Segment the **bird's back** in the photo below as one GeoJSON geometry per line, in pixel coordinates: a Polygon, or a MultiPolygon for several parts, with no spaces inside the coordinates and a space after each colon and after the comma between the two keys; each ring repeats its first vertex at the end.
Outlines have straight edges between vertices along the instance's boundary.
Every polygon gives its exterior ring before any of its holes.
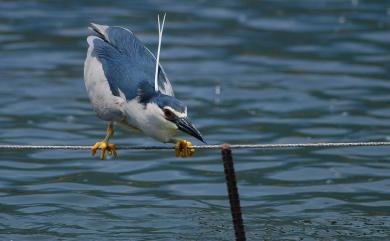
{"type": "MultiPolygon", "coordinates": [[[[114,27],[92,24],[92,29],[96,35],[90,42],[94,47],[94,53],[98,59],[102,64],[104,72],[106,76],[113,94],[118,96],[122,92],[128,101],[137,96],[139,89],[148,85],[154,88],[154,80],[156,60],[154,56],[131,31],[121,27],[114,27]]],[[[173,92],[172,87],[163,69],[160,64],[158,79],[159,89],[161,93],[173,96],[173,92]]]]}

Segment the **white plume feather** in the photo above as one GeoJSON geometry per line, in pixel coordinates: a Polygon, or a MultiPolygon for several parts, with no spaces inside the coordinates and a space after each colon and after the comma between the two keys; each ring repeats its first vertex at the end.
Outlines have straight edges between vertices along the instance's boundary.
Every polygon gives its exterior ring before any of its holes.
{"type": "Polygon", "coordinates": [[[159,88],[158,85],[158,71],[159,65],[160,51],[162,39],[163,30],[165,21],[166,13],[164,13],[164,15],[161,26],[160,25],[160,18],[158,14],[158,22],[159,38],[157,54],[156,60],[155,77],[155,91],[157,92],[159,88]]]}

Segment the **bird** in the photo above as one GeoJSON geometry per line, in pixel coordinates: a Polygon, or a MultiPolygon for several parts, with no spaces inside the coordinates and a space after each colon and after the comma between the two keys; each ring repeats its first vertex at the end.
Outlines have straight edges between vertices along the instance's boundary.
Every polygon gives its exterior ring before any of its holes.
{"type": "Polygon", "coordinates": [[[124,27],[101,25],[92,22],[89,28],[91,33],[87,38],[88,50],[84,65],[84,81],[86,89],[94,110],[99,118],[107,122],[107,129],[105,138],[101,141],[96,142],[91,148],[92,156],[96,155],[97,151],[101,149],[100,159],[105,159],[106,151],[110,157],[117,157],[116,145],[108,142],[114,134],[114,126],[118,126],[127,130],[138,130],[151,137],[163,143],[175,143],[176,157],[188,157],[193,155],[195,151],[191,142],[176,137],[178,130],[188,134],[205,143],[201,133],[192,123],[187,115],[187,106],[181,101],[175,97],[173,88],[159,60],[162,35],[165,19],[165,14],[161,26],[159,16],[158,18],[159,40],[157,57],[138,39],[132,31],[124,27]]]}

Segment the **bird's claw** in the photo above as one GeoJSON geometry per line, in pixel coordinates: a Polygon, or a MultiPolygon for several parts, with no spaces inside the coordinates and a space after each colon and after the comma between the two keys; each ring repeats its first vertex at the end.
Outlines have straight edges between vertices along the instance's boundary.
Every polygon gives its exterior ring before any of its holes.
{"type": "Polygon", "coordinates": [[[192,156],[195,152],[195,150],[193,147],[192,143],[188,141],[184,140],[181,140],[177,142],[175,147],[176,157],[188,157],[192,156]]]}
{"type": "Polygon", "coordinates": [[[115,144],[109,144],[108,142],[104,141],[101,142],[97,142],[93,147],[92,145],[91,152],[93,156],[95,156],[98,149],[101,149],[100,158],[102,160],[106,159],[105,158],[105,156],[106,150],[111,158],[112,156],[116,158],[117,157],[116,146],[115,144]]]}

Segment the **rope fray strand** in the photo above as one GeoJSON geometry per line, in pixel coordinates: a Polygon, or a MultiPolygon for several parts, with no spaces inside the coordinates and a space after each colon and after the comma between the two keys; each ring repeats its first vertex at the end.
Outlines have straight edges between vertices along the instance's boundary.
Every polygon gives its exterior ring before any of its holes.
{"type": "MultiPolygon", "coordinates": [[[[304,148],[327,148],[350,147],[379,146],[390,146],[390,142],[355,142],[333,143],[325,143],[308,143],[286,144],[234,144],[230,145],[230,148],[235,149],[281,149],[304,148]]],[[[90,150],[92,146],[78,145],[14,145],[0,144],[0,151],[13,150],[90,150]]],[[[117,150],[174,150],[176,146],[128,146],[125,145],[121,146],[117,146],[117,150]]],[[[196,145],[192,147],[199,150],[202,149],[221,149],[222,145],[196,145]]]]}

